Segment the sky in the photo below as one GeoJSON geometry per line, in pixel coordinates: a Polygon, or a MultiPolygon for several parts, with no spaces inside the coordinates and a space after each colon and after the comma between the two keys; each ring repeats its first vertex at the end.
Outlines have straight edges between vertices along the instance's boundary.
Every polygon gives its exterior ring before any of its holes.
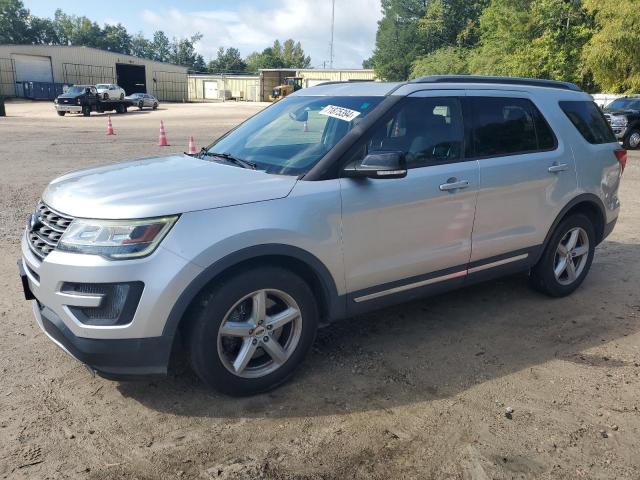
{"type": "MultiPolygon", "coordinates": [[[[238,48],[244,56],[254,51],[260,51],[271,45],[276,38],[283,40],[290,38],[301,41],[305,52],[311,56],[312,66],[318,68],[329,65],[329,51],[331,16],[331,0],[225,0],[207,1],[185,0],[176,1],[160,0],[107,0],[101,1],[77,0],[23,0],[24,5],[35,15],[43,17],[52,17],[56,9],[60,8],[67,14],[84,15],[99,23],[122,23],[131,34],[141,32],[149,38],[155,30],[162,30],[170,37],[187,37],[198,31],[204,35],[197,48],[207,61],[213,57],[220,46],[238,48]]],[[[364,59],[370,57],[374,47],[377,22],[381,16],[380,0],[335,0],[334,68],[360,68],[364,59]]]]}

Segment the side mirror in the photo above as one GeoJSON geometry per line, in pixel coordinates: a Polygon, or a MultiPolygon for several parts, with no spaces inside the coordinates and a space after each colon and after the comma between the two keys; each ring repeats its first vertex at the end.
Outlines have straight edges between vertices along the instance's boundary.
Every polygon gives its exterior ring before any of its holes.
{"type": "Polygon", "coordinates": [[[361,178],[384,179],[404,178],[407,174],[406,160],[404,152],[394,151],[376,152],[368,154],[359,165],[349,166],[343,170],[345,177],[354,178],[361,178]]]}

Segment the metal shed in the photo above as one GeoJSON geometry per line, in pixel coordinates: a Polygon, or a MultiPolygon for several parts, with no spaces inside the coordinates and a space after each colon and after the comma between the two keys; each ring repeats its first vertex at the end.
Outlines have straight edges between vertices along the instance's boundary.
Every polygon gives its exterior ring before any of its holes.
{"type": "Polygon", "coordinates": [[[374,70],[364,69],[264,69],[260,71],[260,99],[267,102],[274,87],[283,84],[286,77],[302,77],[303,81],[302,83],[304,88],[311,87],[327,81],[371,81],[376,80],[374,70]]]}
{"type": "Polygon", "coordinates": [[[187,80],[187,68],[179,66],[88,47],[33,45],[0,45],[0,92],[6,96],[52,99],[62,90],[62,84],[79,84],[118,83],[128,94],[140,92],[154,94],[160,101],[186,101],[188,97],[187,80]]]}

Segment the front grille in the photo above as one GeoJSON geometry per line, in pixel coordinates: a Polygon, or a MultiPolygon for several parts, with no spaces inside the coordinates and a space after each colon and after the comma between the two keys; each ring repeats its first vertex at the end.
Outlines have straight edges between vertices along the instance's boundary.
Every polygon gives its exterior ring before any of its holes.
{"type": "Polygon", "coordinates": [[[31,249],[40,259],[44,259],[49,253],[55,249],[62,235],[74,219],[53,210],[41,201],[37,207],[29,222],[27,235],[31,249]]]}

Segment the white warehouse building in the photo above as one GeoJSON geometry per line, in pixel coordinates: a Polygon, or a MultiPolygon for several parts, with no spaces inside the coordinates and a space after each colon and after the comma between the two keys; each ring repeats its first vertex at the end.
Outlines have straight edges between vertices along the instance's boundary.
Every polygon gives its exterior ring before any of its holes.
{"type": "Polygon", "coordinates": [[[62,92],[63,85],[80,84],[117,83],[129,94],[141,92],[152,94],[162,101],[184,101],[188,100],[187,75],[187,68],[175,65],[88,47],[35,45],[0,45],[0,94],[9,97],[13,96],[40,99],[51,99],[62,92]]]}

